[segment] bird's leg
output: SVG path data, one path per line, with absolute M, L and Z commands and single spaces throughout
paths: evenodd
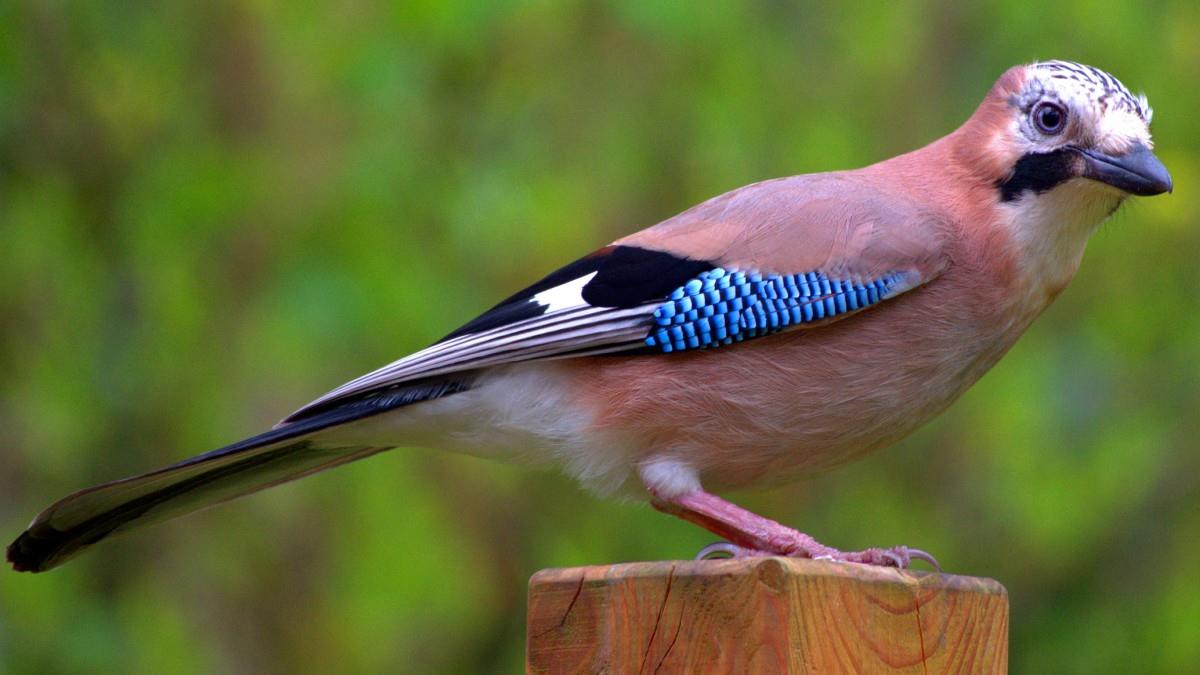
M 874 548 L 853 552 L 845 552 L 823 545 L 810 536 L 749 511 L 709 493 L 699 490 L 672 497 L 661 497 L 655 493 L 651 503 L 656 509 L 694 523 L 728 540 L 732 546 L 707 547 L 703 553 L 726 552 L 738 557 L 758 555 L 778 555 L 906 568 L 913 559 L 925 560 L 940 571 L 940 566 L 931 555 L 923 551 L 903 546 L 888 548 Z

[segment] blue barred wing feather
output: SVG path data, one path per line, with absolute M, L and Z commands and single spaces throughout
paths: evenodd
M 823 272 L 763 275 L 756 272 L 723 269 L 718 267 L 702 273 L 674 291 L 654 312 L 654 328 L 646 340 L 647 345 L 667 353 L 690 349 L 718 347 L 751 338 L 830 319 L 863 309 L 903 290 L 909 275 L 903 272 L 891 272 L 874 279 L 862 281 L 832 279 Z

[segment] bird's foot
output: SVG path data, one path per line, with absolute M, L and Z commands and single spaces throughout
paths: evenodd
M 914 560 L 921 560 L 930 564 L 938 573 L 942 570 L 936 559 L 926 551 L 905 546 L 899 546 L 888 548 L 874 548 L 853 552 L 845 552 L 818 545 L 819 549 L 810 552 L 806 547 L 791 548 L 788 552 L 758 549 L 740 546 L 729 542 L 721 541 L 706 546 L 697 553 L 696 560 L 702 560 L 728 557 L 736 559 L 780 555 L 838 562 L 845 562 L 907 569 Z
M 907 569 L 913 560 L 924 560 L 940 572 L 940 566 L 934 557 L 923 550 L 902 546 L 887 548 L 872 548 L 861 551 L 845 552 L 823 545 L 810 536 L 772 520 L 763 517 L 701 490 L 665 498 L 655 495 L 650 503 L 657 509 L 701 526 L 726 540 L 704 548 L 696 558 L 703 559 L 722 555 L 737 558 L 760 556 L 784 556 L 892 567 Z
M 936 572 L 941 572 L 941 568 L 935 557 L 923 550 L 904 546 L 895 546 L 888 548 L 872 548 L 854 552 L 844 552 L 835 550 L 831 553 L 812 556 L 808 556 L 815 560 L 829 560 L 843 562 L 849 562 L 880 566 L 889 566 L 901 569 L 908 569 L 914 560 L 921 560 L 932 566 Z

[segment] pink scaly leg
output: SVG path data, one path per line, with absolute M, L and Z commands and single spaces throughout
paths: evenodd
M 924 560 L 940 571 L 940 567 L 934 557 L 922 550 L 901 546 L 884 549 L 873 548 L 855 552 L 844 552 L 821 544 L 810 536 L 771 520 L 760 516 L 709 493 L 700 490 L 669 498 L 663 498 L 655 495 L 651 502 L 654 508 L 696 524 L 728 540 L 729 544 L 719 544 L 707 547 L 701 553 L 701 557 L 716 552 L 725 552 L 737 557 L 760 555 L 778 555 L 907 568 L 913 559 Z

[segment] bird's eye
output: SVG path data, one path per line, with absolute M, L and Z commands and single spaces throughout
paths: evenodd
M 1059 104 L 1048 102 L 1042 102 L 1035 107 L 1031 115 L 1036 126 L 1041 132 L 1050 135 L 1054 135 L 1062 132 L 1066 125 L 1067 119 L 1067 111 Z

